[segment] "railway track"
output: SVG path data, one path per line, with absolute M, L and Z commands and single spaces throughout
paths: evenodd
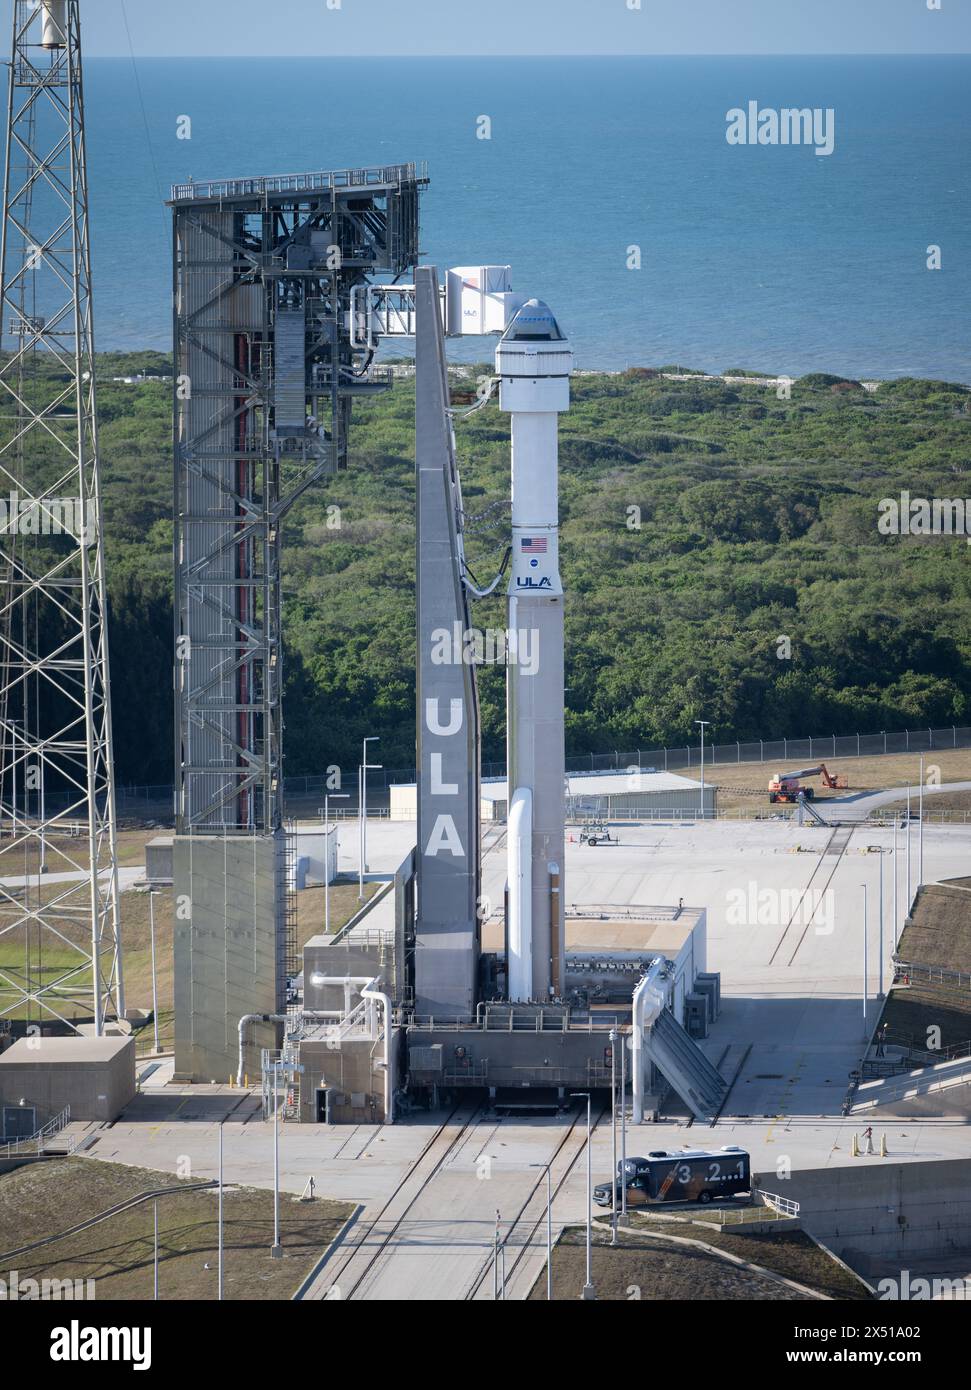
M 808 894 L 817 885 L 817 876 L 821 879 L 825 875 L 825 881 L 819 890 L 820 900 L 829 888 L 841 863 L 845 857 L 854 832 L 859 827 L 855 824 L 836 826 L 797 902 L 768 962 L 774 965 L 786 945 L 787 938 L 797 922 Z M 805 922 L 786 963 L 791 967 L 812 923 L 812 913 Z M 826 875 L 824 865 L 827 859 L 833 859 L 832 867 Z
M 328 1291 L 324 1296 L 346 1301 L 355 1298 L 378 1264 L 413 1207 L 462 1142 L 484 1110 L 483 1106 L 464 1103 L 456 1106 L 427 1142 L 415 1163 L 375 1216 L 369 1220 L 342 1262 L 329 1278 Z
M 512 1240 L 518 1239 L 519 1248 L 505 1270 L 505 1287 L 511 1286 L 518 1271 L 534 1246 L 538 1232 L 545 1231 L 546 1217 L 546 1170 L 538 1171 L 538 1176 L 529 1194 L 516 1215 L 505 1236 L 504 1245 L 508 1249 Z M 554 1203 L 586 1148 L 586 1125 L 585 1112 L 581 1109 L 577 1113 L 549 1162 L 553 1176 L 552 1195 Z M 494 1255 L 490 1253 L 465 1296 L 465 1301 L 491 1296 L 483 1291 L 493 1267 Z M 594 1132 L 609 1111 L 605 1106 L 592 1120 L 592 1128 Z M 579 1143 L 576 1134 L 579 1127 L 580 1133 Z M 541 1242 L 545 1246 L 545 1233 Z M 538 1206 L 538 1212 L 530 1211 Z

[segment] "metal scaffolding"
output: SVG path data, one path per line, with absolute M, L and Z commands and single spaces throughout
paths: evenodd
M 107 1018 L 124 1015 L 107 643 L 103 535 L 99 464 L 80 22 L 78 0 L 14 0 L 0 278 L 0 331 L 14 347 L 0 359 L 0 935 L 0 1016 L 29 1023 L 92 1024 L 99 1035 Z
M 390 372 L 372 367 L 372 354 L 352 344 L 351 293 L 376 274 L 399 275 L 414 266 L 418 256 L 418 201 L 425 174 L 410 163 L 382 168 L 179 185 L 171 190 L 174 215 L 176 627 L 176 817 L 178 833 L 276 833 L 282 827 L 282 675 L 280 574 L 283 523 L 290 508 L 317 480 L 346 467 L 347 430 L 353 399 L 390 386 Z

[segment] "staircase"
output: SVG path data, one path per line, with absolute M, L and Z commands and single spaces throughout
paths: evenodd
M 728 1084 L 684 1029 L 665 1008 L 658 1015 L 645 1035 L 644 1046 L 647 1054 L 672 1088 L 689 1107 L 698 1119 L 713 1120 L 719 1112 L 727 1094 Z

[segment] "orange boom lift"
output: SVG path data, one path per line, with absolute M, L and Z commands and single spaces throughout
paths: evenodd
M 801 795 L 807 800 L 814 799 L 814 788 L 802 785 L 801 779 L 819 776 L 828 789 L 847 789 L 848 782 L 845 776 L 838 776 L 830 772 L 824 763 L 815 766 L 785 773 L 776 773 L 768 785 L 769 803 L 795 803 Z

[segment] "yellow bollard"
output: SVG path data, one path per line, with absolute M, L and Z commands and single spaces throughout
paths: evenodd
M 855 1132 L 853 1135 L 851 1149 L 851 1156 L 856 1157 L 860 1156 L 859 1143 L 858 1135 Z
M 880 1156 L 885 1157 L 887 1156 L 887 1137 L 885 1132 L 881 1134 L 880 1152 Z

